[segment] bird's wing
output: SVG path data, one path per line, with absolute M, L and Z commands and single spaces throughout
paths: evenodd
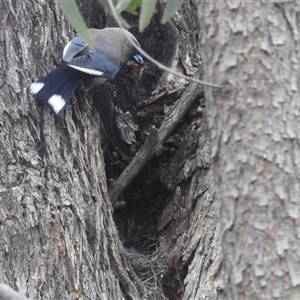
M 121 56 L 119 61 L 116 59 L 113 60 L 108 58 L 101 49 L 97 48 L 97 49 L 89 51 L 87 55 L 76 57 L 72 59 L 68 64 L 69 66 L 87 74 L 106 77 L 113 78 L 120 69 Z
M 77 33 L 72 40 L 65 46 L 63 53 L 63 61 L 68 62 L 69 62 L 79 53 L 85 49 L 88 45 Z

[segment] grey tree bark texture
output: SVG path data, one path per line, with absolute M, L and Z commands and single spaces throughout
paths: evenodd
M 199 19 L 202 30 L 202 55 L 206 80 L 225 86 L 222 90 L 206 89 L 209 130 L 212 142 L 212 163 L 216 181 L 216 201 L 221 203 L 222 246 L 224 257 L 224 266 L 226 299 L 299 299 L 300 271 L 299 253 L 300 249 L 299 227 L 300 171 L 300 152 L 299 141 L 300 113 L 299 90 L 300 86 L 299 59 L 299 2 L 270 3 L 269 1 L 201 1 L 198 8 Z
M 153 126 L 159 128 L 168 113 L 186 88 L 186 82 L 161 72 L 150 63 L 140 81 L 124 67 L 115 80 L 91 91 L 78 91 L 62 117 L 55 116 L 48 107 L 41 109 L 25 91 L 28 85 L 54 68 L 59 62 L 63 47 L 72 35 L 71 28 L 53 0 L 45 2 L 33 0 L 16 1 L 0 0 L 0 58 L 1 71 L 0 127 L 0 280 L 30 299 L 222 299 L 221 257 L 217 211 L 212 194 L 213 179 L 209 159 L 210 147 L 207 134 L 206 111 L 203 99 L 203 90 L 199 89 L 199 95 L 180 124 L 150 162 L 122 195 L 127 207 L 113 213 L 107 191 L 107 180 L 116 179 L 142 146 Z M 137 34 L 136 26 L 132 28 L 144 48 L 154 57 L 188 75 L 201 71 L 199 51 L 199 27 L 196 8 L 192 2 L 186 1 L 183 7 L 167 26 L 158 25 L 158 15 L 144 34 Z M 80 8 L 89 27 L 101 27 L 114 25 L 112 20 L 104 14 L 97 1 L 80 1 Z
M 106 181 L 99 135 L 99 118 L 87 103 L 85 110 L 89 114 L 82 114 L 77 106 L 74 112 L 68 111 L 65 118 L 57 118 L 47 110 L 41 119 L 35 101 L 26 94 L 26 88 L 30 82 L 52 68 L 53 58 L 57 59 L 70 30 L 56 4 L 52 0 L 48 4 L 37 1 L 1 1 L 1 80 L 1 246 L 1 264 L 0 277 L 2 281 L 33 299 L 121 299 L 126 295 L 132 298 L 144 291 L 141 282 L 134 273 L 122 252 L 116 228 L 113 224 L 110 204 L 107 196 Z M 78 118 L 76 125 L 71 116 L 73 112 Z

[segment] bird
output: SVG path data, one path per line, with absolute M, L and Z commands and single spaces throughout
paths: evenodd
M 108 27 L 103 29 L 88 28 L 88 33 L 95 47 L 91 49 L 80 35 L 76 34 L 64 48 L 62 56 L 62 63 L 55 69 L 46 76 L 32 83 L 28 88 L 28 92 L 36 97 L 39 103 L 43 104 L 48 103 L 57 115 L 62 114 L 72 94 L 81 82 L 87 83 L 91 86 L 102 84 L 107 80 L 114 78 L 124 62 L 136 69 L 142 71 L 144 64 L 143 58 L 135 46 L 132 45 L 126 36 L 128 33 L 134 42 L 139 48 L 140 45 L 136 38 L 126 29 L 114 27 Z

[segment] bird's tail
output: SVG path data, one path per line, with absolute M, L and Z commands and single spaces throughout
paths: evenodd
M 31 84 L 28 90 L 31 94 L 35 95 L 38 101 L 42 103 L 48 103 L 53 109 L 56 114 L 62 113 L 69 99 L 76 88 L 83 79 L 88 75 L 75 69 L 69 67 L 65 64 L 62 64 L 45 77 Z

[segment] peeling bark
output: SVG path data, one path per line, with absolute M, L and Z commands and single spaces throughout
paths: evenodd
M 198 84 L 191 84 L 186 90 L 168 113 L 163 123 L 159 129 L 152 128 L 148 137 L 143 146 L 116 181 L 109 192 L 110 199 L 113 205 L 115 205 L 120 195 L 123 191 L 139 173 L 144 166 L 154 157 L 159 154 L 161 148 L 166 140 L 179 123 L 184 117 L 195 100 L 196 101 L 202 94 L 202 89 L 198 88 Z M 199 76 L 200 71 L 195 74 Z

